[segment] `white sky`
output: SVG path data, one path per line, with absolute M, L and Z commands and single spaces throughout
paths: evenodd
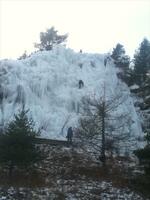
M 69 35 L 67 43 L 67 46 L 77 51 L 81 49 L 85 52 L 90 52 L 105 53 L 111 50 L 118 42 L 124 45 L 127 54 L 132 56 L 134 52 L 138 47 L 145 36 L 150 40 L 150 0 L 0 0 L 0 58 L 18 58 L 26 49 L 28 54 L 29 53 L 34 50 L 34 43 L 39 41 L 39 35 L 41 31 L 45 31 L 53 25 L 58 30 L 60 34 L 68 33 Z

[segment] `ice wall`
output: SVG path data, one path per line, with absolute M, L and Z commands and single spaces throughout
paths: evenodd
M 116 93 L 116 88 L 119 88 L 120 91 L 128 97 L 118 109 L 116 112 L 123 112 L 121 113 L 129 112 L 130 117 L 133 121 L 133 123 L 130 132 L 134 135 L 141 135 L 141 128 L 133 104 L 128 87 L 117 78 L 116 73 L 116 69 L 114 66 L 112 60 L 108 61 L 106 67 L 104 65 L 104 59 L 105 55 L 96 54 L 76 53 L 72 50 L 61 47 L 57 47 L 51 51 L 38 52 L 23 60 L 0 60 L 0 122 L 1 126 L 6 124 L 13 119 L 14 113 L 17 113 L 22 107 L 24 104 L 26 109 L 29 109 L 29 114 L 35 122 L 36 128 L 41 128 L 42 134 L 43 137 L 54 138 L 65 138 L 65 134 L 68 126 L 76 126 L 80 113 L 81 98 L 84 96 L 89 96 L 94 99 L 98 95 L 102 97 L 104 82 L 106 86 L 106 94 L 108 98 Z M 79 80 L 84 81 L 84 87 L 79 90 Z M 66 124 L 64 128 L 62 133 L 62 128 L 64 124 Z

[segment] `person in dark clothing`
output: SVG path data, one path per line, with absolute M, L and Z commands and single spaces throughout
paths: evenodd
M 79 80 L 79 89 L 83 88 L 84 86 L 84 82 L 81 80 Z
M 105 68 L 107 64 L 110 60 L 111 62 L 111 59 L 109 55 L 106 57 L 105 56 L 104 63 Z
M 69 127 L 67 132 L 67 136 L 66 136 L 69 143 L 72 143 L 73 132 L 72 127 Z
M 107 58 L 105 58 L 104 61 L 104 65 L 106 68 L 107 62 Z
M 79 67 L 82 68 L 83 66 L 83 64 L 81 63 L 79 63 Z

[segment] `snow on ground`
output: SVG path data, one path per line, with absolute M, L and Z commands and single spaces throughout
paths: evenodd
M 134 90 L 135 89 L 139 89 L 139 86 L 135 84 L 129 87 L 131 88 L 129 89 Z
M 104 82 L 106 87 L 106 97 L 108 98 L 120 91 L 122 95 L 126 95 L 127 99 L 118 108 L 115 112 L 118 113 L 129 113 L 132 124 L 130 131 L 132 135 L 140 136 L 141 132 L 141 126 L 132 101 L 128 87 L 117 78 L 116 74 L 116 70 L 111 60 L 107 62 L 107 66 L 104 68 L 104 61 L 105 55 L 98 54 L 76 53 L 72 50 L 61 47 L 57 47 L 51 51 L 38 52 L 23 60 L 0 60 L 0 96 L 4 96 L 0 106 L 1 106 L 0 119 L 1 125 L 7 124 L 24 104 L 26 109 L 29 109 L 29 114 L 35 122 L 36 128 L 41 128 L 42 132 L 42 137 L 60 139 L 65 139 L 65 135 L 66 131 L 69 126 L 76 126 L 80 115 L 79 112 L 81 105 L 81 98 L 84 96 L 89 96 L 92 98 L 103 95 Z M 80 90 L 78 84 L 79 80 L 84 81 L 84 87 Z M 68 121 L 62 133 L 61 130 L 68 118 Z M 127 126 L 128 131 L 129 133 L 129 129 Z
M 16 188 L 12 187 L 4 188 L 0 188 L 0 200 L 17 200 L 21 199 L 25 200 L 29 199 L 36 200 L 58 199 L 75 200 L 81 199 L 86 200 L 92 200 L 90 199 L 99 200 L 129 200 L 142 200 L 146 199 L 127 188 L 117 188 L 112 186 L 111 182 L 107 182 L 103 181 L 99 182 L 91 182 L 87 183 L 83 181 L 81 182 L 73 181 L 72 180 L 68 186 L 67 184 L 62 188 L 60 184 L 57 188 L 47 188 L 49 187 L 43 188 Z

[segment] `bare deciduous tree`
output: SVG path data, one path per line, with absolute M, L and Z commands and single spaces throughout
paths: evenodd
M 103 164 L 105 167 L 106 163 L 106 154 L 110 153 L 112 157 L 112 155 L 114 150 L 118 151 L 117 150 L 118 143 L 122 140 L 127 139 L 127 134 L 125 130 L 125 129 L 127 122 L 130 127 L 129 121 L 131 120 L 129 114 L 130 113 L 120 114 L 116 114 L 115 112 L 120 105 L 125 101 L 127 97 L 125 96 L 120 92 L 117 94 L 108 98 L 105 93 L 105 85 L 104 88 L 104 93 L 102 97 L 92 99 L 88 97 L 82 99 L 82 116 L 79 121 L 79 126 L 78 131 L 79 133 L 77 137 L 78 141 L 83 143 L 87 145 L 89 149 L 94 148 L 95 152 L 99 154 L 99 159 Z

